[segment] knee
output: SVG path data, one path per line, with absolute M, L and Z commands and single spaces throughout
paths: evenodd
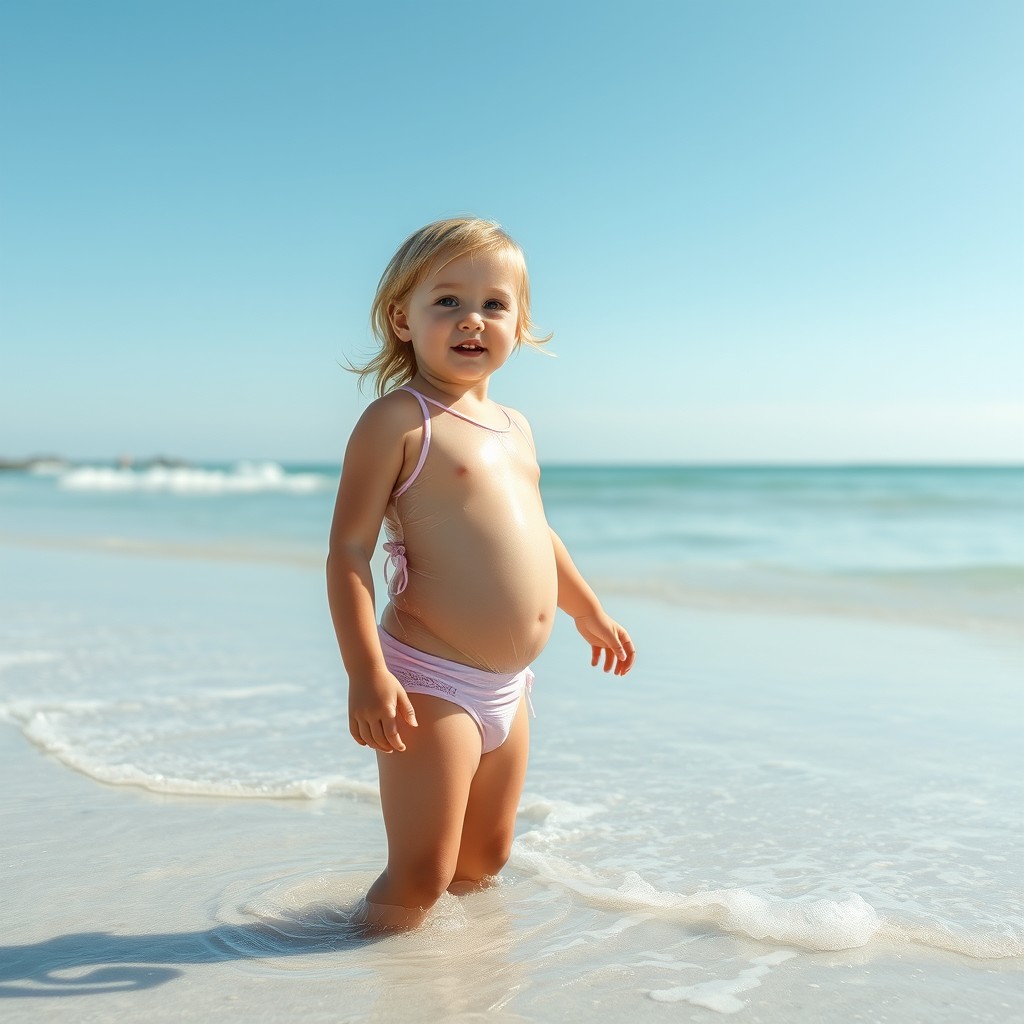
M 509 832 L 502 831 L 491 834 L 479 843 L 475 849 L 470 863 L 466 865 L 470 870 L 476 880 L 499 873 L 510 858 L 513 835 Z
M 454 866 L 443 859 L 428 857 L 388 870 L 389 879 L 397 891 L 402 906 L 429 909 L 447 889 L 455 873 Z

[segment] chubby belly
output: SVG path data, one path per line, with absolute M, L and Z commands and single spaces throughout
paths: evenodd
M 550 532 L 535 481 L 504 477 L 488 487 L 461 494 L 455 486 L 432 502 L 420 495 L 402 514 L 408 573 L 407 587 L 392 599 L 382 618 L 383 628 L 403 642 L 437 656 L 494 672 L 519 671 L 539 654 L 549 637 L 556 609 L 557 576 Z

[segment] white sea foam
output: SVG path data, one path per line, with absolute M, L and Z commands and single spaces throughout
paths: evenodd
M 239 462 L 229 470 L 188 467 L 154 466 L 139 470 L 94 466 L 79 467 L 62 474 L 58 485 L 65 490 L 116 492 L 166 492 L 182 495 L 210 495 L 279 492 L 302 494 L 325 490 L 331 485 L 327 477 L 317 473 L 290 473 L 275 462 Z
M 618 886 L 614 888 L 597 875 L 549 854 L 524 848 L 521 843 L 515 852 L 515 864 L 533 870 L 543 877 L 577 893 L 593 905 L 624 912 L 652 909 L 671 919 L 713 922 L 724 930 L 744 933 L 755 939 L 768 940 L 815 950 L 840 950 L 864 946 L 876 935 L 882 923 L 876 911 L 855 893 L 842 900 L 816 900 L 807 902 L 770 899 L 741 888 L 685 894 L 657 889 L 634 872 L 627 872 Z
M 658 1002 L 674 1002 L 683 1001 L 724 1014 L 731 1014 L 743 1009 L 748 1004 L 735 997 L 741 993 L 760 986 L 762 978 L 770 972 L 772 968 L 798 955 L 790 951 L 779 951 L 760 957 L 753 958 L 750 962 L 753 966 L 741 970 L 735 978 L 704 981 L 690 985 L 650 991 L 649 996 Z
M 188 708 L 188 702 L 175 698 L 153 698 L 135 703 L 76 700 L 48 701 L 15 700 L 0 704 L 0 720 L 15 724 L 31 743 L 53 756 L 68 767 L 94 780 L 111 785 L 132 786 L 163 794 L 243 799 L 320 799 L 330 795 L 379 800 L 377 785 L 339 774 L 261 779 L 238 778 L 226 773 L 204 777 L 201 772 L 188 776 L 162 772 L 138 765 L 130 760 L 117 760 L 109 753 L 113 744 L 110 733 L 98 728 L 74 729 L 73 724 L 84 716 L 102 717 L 116 711 L 145 710 L 157 716 L 160 708 L 172 709 Z M 218 694 L 218 699 L 238 700 L 269 692 L 287 692 L 291 687 L 241 687 Z
M 1024 957 L 1024 919 L 1018 919 L 1015 926 L 1005 922 L 1001 930 L 986 933 L 968 932 L 958 928 L 931 924 L 908 922 L 886 922 L 884 934 L 893 941 L 902 944 L 913 943 L 951 952 L 977 959 L 1007 959 Z
M 956 929 L 936 922 L 917 921 L 897 922 L 888 920 L 856 892 L 841 899 L 787 899 L 770 897 L 742 888 L 701 891 L 689 894 L 656 888 L 634 871 L 624 872 L 618 885 L 605 874 L 550 853 L 556 837 L 528 832 L 516 840 L 512 866 L 532 872 L 543 882 L 569 890 L 593 906 L 630 915 L 650 911 L 667 920 L 694 923 L 710 923 L 725 931 L 813 951 L 834 951 L 859 948 L 878 941 L 904 948 L 911 945 L 924 945 L 981 960 L 1024 956 L 1024 928 L 1006 924 L 1000 931 L 986 933 Z
M 577 824 L 604 810 L 601 806 L 594 804 L 583 805 L 564 800 L 554 799 L 531 793 L 523 793 L 517 813 L 520 818 L 539 824 L 544 824 L 550 828 Z

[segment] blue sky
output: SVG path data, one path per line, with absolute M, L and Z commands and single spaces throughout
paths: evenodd
M 198 460 L 243 457 L 337 461 L 364 400 L 338 362 L 369 347 L 368 308 L 382 266 L 408 232 L 437 217 L 469 212 L 501 221 L 528 251 L 538 325 L 554 332 L 554 360 L 524 351 L 495 378 L 491 395 L 528 413 L 546 462 L 1024 461 L 1024 6 L 1017 1 L 753 2 L 440 4 L 183 0 L 163 3 L 42 1 L 0 4 L 0 457 L 51 451 L 82 458 L 168 453 Z

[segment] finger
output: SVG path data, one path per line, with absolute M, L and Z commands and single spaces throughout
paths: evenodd
M 379 744 L 373 733 L 373 723 L 367 720 L 360 723 L 361 734 L 367 747 L 376 750 L 380 750 Z
M 362 745 L 369 747 L 376 750 L 376 744 L 372 734 L 371 724 L 365 720 L 360 720 L 358 724 Z
M 599 662 L 602 649 L 600 646 L 594 645 L 592 647 L 592 658 L 591 663 L 592 667 L 596 667 Z
M 404 691 L 399 695 L 398 707 L 401 714 L 407 723 L 413 727 L 417 727 L 418 723 L 416 717 L 415 708 L 405 692 Z
M 627 651 L 626 644 L 630 643 L 628 635 L 621 631 L 617 631 L 615 635 L 616 639 L 616 656 L 621 661 L 625 660 L 627 656 Z
M 390 753 L 393 749 L 387 738 L 382 722 L 379 719 L 372 722 L 371 730 L 374 743 L 373 744 L 377 749 L 384 753 Z
M 405 745 L 400 736 L 397 719 L 392 719 L 384 725 L 386 740 L 392 749 L 400 752 L 406 749 Z
M 605 648 L 605 661 L 603 671 L 607 673 L 611 670 L 616 660 L 615 651 L 611 648 Z
M 627 634 L 622 634 L 621 641 L 623 648 L 623 653 L 616 669 L 616 674 L 625 675 L 632 668 L 636 655 L 635 646 Z

